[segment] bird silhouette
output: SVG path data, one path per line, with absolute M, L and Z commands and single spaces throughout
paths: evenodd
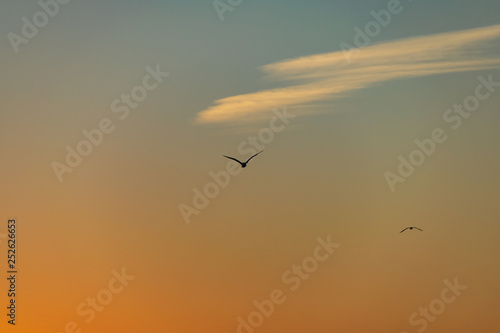
M 242 168 L 245 168 L 250 160 L 254 157 L 261 153 L 262 151 L 259 152 L 250 157 L 246 162 L 242 162 L 235 158 L 229 156 L 223 155 L 225 157 L 229 159 L 233 160 L 237 162 L 241 165 Z
M 401 233 L 408 229 L 413 230 L 411 229 L 415 229 L 414 228 L 419 230 L 422 231 L 423 231 L 423 230 L 417 227 L 408 227 L 399 232 Z

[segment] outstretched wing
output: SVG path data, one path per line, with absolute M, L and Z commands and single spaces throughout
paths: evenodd
M 245 163 L 247 163 L 254 157 L 261 153 L 263 150 L 259 152 L 250 157 Z
M 229 159 L 233 160 L 237 162 L 241 165 L 242 165 L 244 164 L 235 158 L 224 155 L 221 155 Z
M 406 228 L 399 232 L 401 233 L 410 228 L 408 227 Z
M 417 227 L 414 227 L 414 228 L 419 230 L 422 231 L 423 231 L 423 230 Z

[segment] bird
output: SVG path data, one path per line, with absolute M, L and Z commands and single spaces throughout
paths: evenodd
M 237 162 L 241 165 L 242 168 L 245 168 L 250 160 L 254 157 L 261 153 L 263 150 L 259 152 L 250 157 L 246 162 L 242 162 L 235 158 L 229 156 L 223 155 L 221 155 L 229 159 L 233 160 Z
M 399 232 L 401 233 L 408 229 L 413 230 L 411 229 L 415 229 L 414 228 L 419 230 L 422 231 L 423 231 L 423 230 L 417 227 L 408 227 Z

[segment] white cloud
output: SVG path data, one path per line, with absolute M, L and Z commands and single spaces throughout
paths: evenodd
M 500 57 L 482 57 L 487 51 L 488 42 L 500 38 L 500 24 L 487 27 L 455 32 L 444 33 L 428 36 L 413 37 L 366 47 L 352 54 L 349 64 L 342 51 L 296 58 L 263 66 L 262 70 L 273 79 L 282 81 L 299 80 L 302 84 L 228 97 L 215 101 L 215 105 L 199 113 L 196 119 L 198 123 L 236 122 L 266 117 L 269 111 L 286 105 L 290 106 L 324 100 L 338 99 L 355 90 L 365 88 L 376 83 L 391 80 L 447 73 L 489 69 L 500 67 Z

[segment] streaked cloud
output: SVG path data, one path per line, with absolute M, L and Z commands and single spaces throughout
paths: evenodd
M 495 46 L 491 41 L 500 38 L 500 24 L 476 29 L 408 38 L 366 47 L 352 53 L 348 63 L 343 51 L 315 55 L 286 60 L 264 66 L 260 68 L 273 80 L 298 83 L 290 86 L 228 97 L 216 100 L 215 105 L 197 114 L 196 123 L 222 123 L 246 121 L 267 117 L 269 111 L 286 105 L 290 106 L 340 98 L 356 90 L 365 88 L 376 83 L 397 79 L 401 79 L 438 74 L 488 69 L 500 67 L 500 56 L 488 56 L 488 46 Z M 314 107 L 308 112 L 316 112 Z

